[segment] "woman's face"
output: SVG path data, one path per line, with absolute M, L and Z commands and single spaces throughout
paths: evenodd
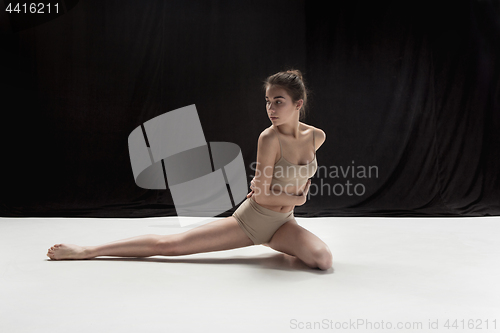
M 300 108 L 302 105 L 303 100 L 302 99 L 294 103 L 291 97 L 283 87 L 274 85 L 270 85 L 266 90 L 266 107 L 268 116 L 271 121 L 275 126 L 295 120 L 298 121 Z

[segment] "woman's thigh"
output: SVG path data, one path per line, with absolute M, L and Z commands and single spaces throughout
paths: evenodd
M 220 251 L 254 245 L 252 241 L 241 228 L 236 220 L 232 215 L 194 228 L 185 232 L 175 235 L 173 240 L 166 238 L 166 241 L 170 243 L 165 245 L 165 248 L 168 248 L 169 255 L 183 255 L 206 252 Z
M 317 267 L 321 269 L 327 269 L 331 267 L 332 261 L 332 256 L 329 247 L 318 237 L 298 224 L 294 218 L 283 224 L 275 233 L 267 245 L 276 250 L 296 257 L 302 260 L 307 265 L 311 267 Z

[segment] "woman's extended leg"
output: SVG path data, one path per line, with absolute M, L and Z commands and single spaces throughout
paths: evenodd
M 175 256 L 206 252 L 226 250 L 254 245 L 238 224 L 235 218 L 232 216 L 217 220 L 197 227 L 182 233 L 170 235 L 146 235 L 134 237 L 97 246 L 79 246 L 71 244 L 56 244 L 48 251 L 47 256 L 53 260 L 70 259 L 87 259 L 99 256 L 140 257 L 147 257 L 157 255 Z
M 266 245 L 276 250 L 296 257 L 303 261 L 308 266 L 312 268 L 318 268 L 324 270 L 329 269 L 332 265 L 332 255 L 328 246 L 318 237 L 306 229 L 297 224 L 295 217 L 289 221 L 283 224 L 275 233 L 271 239 Z

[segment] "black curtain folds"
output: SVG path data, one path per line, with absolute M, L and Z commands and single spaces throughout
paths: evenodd
M 408 1 L 335 1 L 325 8 L 325 2 L 307 1 L 64 1 L 60 15 L 33 18 L 3 11 L 0 15 L 1 42 L 2 176 L 0 215 L 6 217 L 128 217 L 169 216 L 176 215 L 170 191 L 143 189 L 134 184 L 126 140 L 131 131 L 149 119 L 187 105 L 196 104 L 206 140 L 233 142 L 241 147 L 249 181 L 253 177 L 258 135 L 268 125 L 261 82 L 270 74 L 288 68 L 300 68 L 311 91 L 306 122 L 327 132 L 327 140 L 317 153 L 319 168 L 310 188 L 310 201 L 295 210 L 295 216 L 483 216 L 500 214 L 500 1 L 488 0 L 438 2 Z M 230 216 L 234 209 L 220 215 Z

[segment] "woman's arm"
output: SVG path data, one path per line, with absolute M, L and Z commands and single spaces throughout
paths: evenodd
M 299 202 L 300 203 L 295 204 L 295 206 L 300 206 L 304 204 L 307 200 L 307 195 L 310 187 L 311 181 L 311 179 L 308 179 L 308 180 L 299 190 L 300 193 L 294 194 L 297 196 L 302 197 Z M 251 191 L 247 196 L 248 199 L 252 196 L 255 189 L 255 182 L 253 179 L 251 182 Z M 275 195 L 279 195 L 281 193 L 277 190 L 272 189 Z
M 270 187 L 273 175 L 275 157 L 279 148 L 275 143 L 277 143 L 276 139 L 272 130 L 268 128 L 261 133 L 258 140 L 256 175 L 254 179 L 255 181 L 255 187 L 253 195 L 256 202 L 260 204 L 274 206 L 301 205 L 305 202 L 303 195 L 297 195 L 293 193 L 279 192 L 272 191 Z
M 311 183 L 311 179 L 307 179 L 309 180 L 303 185 L 299 187 L 297 193 L 294 194 L 299 196 L 301 195 L 305 197 L 302 199 L 304 199 L 308 192 Z M 255 177 L 254 177 L 251 182 L 250 187 L 251 191 L 248 193 L 246 197 L 249 198 L 253 195 L 254 191 L 256 188 L 255 181 Z M 276 195 L 278 195 L 280 191 L 273 188 L 270 189 L 275 192 Z M 304 201 L 302 204 L 307 200 L 303 200 Z

